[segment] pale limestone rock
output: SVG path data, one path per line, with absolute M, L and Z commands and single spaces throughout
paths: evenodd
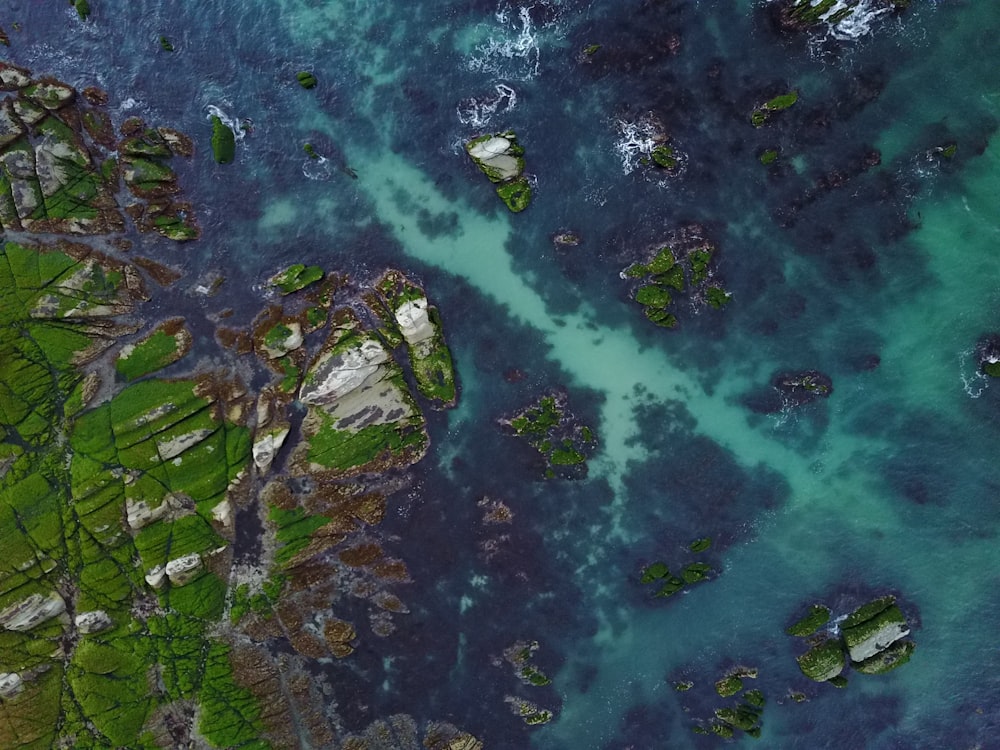
M 265 434 L 258 441 L 253 444 L 252 453 L 254 461 L 259 470 L 262 474 L 268 471 L 274 459 L 289 433 L 289 429 L 285 428 Z
M 2 90 L 11 90 L 25 87 L 30 84 L 31 80 L 29 73 L 25 70 L 5 63 L 0 63 L 0 82 Z
M 164 585 L 166 578 L 166 574 L 164 566 L 158 564 L 145 575 L 145 579 L 148 585 L 155 589 L 160 589 Z
M 24 128 L 21 122 L 15 117 L 10 100 L 4 100 L 0 106 L 0 147 L 5 146 L 20 137 L 24 132 Z
M 232 529 L 232 503 L 227 499 L 222 501 L 213 508 L 211 512 L 212 518 L 218 523 L 226 529 Z
M 425 297 L 406 301 L 395 310 L 395 319 L 406 342 L 412 346 L 429 339 L 435 335 L 435 329 L 430 320 L 427 309 L 428 302 Z
M 368 339 L 359 346 L 336 354 L 327 354 L 312 368 L 300 392 L 300 400 L 306 404 L 317 404 L 333 401 L 339 398 L 362 385 L 367 379 L 379 372 L 381 364 L 389 360 L 389 354 L 381 344 L 372 339 Z
M 861 662 L 879 653 L 898 640 L 908 635 L 910 631 L 906 622 L 893 621 L 887 623 L 862 641 L 849 645 L 849 651 L 851 662 Z
M 0 627 L 14 631 L 27 631 L 65 612 L 65 602 L 57 592 L 51 592 L 47 597 L 36 593 L 0 611 Z
M 496 171 L 496 177 L 502 181 L 514 178 L 521 174 L 521 164 L 517 158 L 507 153 L 512 144 L 507 138 L 500 136 L 495 136 L 489 139 L 474 145 L 467 151 L 472 158 Z
M 203 428 L 179 435 L 169 440 L 161 441 L 157 441 L 157 449 L 159 456 L 159 460 L 167 461 L 178 456 L 186 450 L 202 441 L 209 436 L 213 434 L 214 430 L 207 428 Z
M 75 616 L 75 625 L 78 631 L 85 634 L 93 633 L 102 631 L 112 627 L 113 623 L 108 614 L 102 610 L 83 612 Z
M 0 698 L 9 699 L 17 696 L 23 689 L 23 681 L 20 675 L 16 673 L 0 673 Z
M 300 324 L 296 322 L 290 322 L 285 327 L 289 330 L 289 334 L 285 338 L 270 345 L 263 344 L 263 349 L 269 359 L 275 359 L 283 356 L 289 352 L 299 348 L 303 342 L 303 337 Z
M 180 587 L 194 580 L 198 575 L 202 567 L 202 561 L 199 553 L 192 553 L 176 558 L 167 562 L 165 569 L 166 574 L 172 585 Z

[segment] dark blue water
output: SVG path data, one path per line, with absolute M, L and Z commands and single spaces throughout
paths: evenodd
M 413 580 L 397 591 L 410 610 L 387 639 L 358 631 L 363 646 L 349 660 L 319 669 L 346 732 L 395 713 L 453 722 L 495 748 L 685 748 L 718 744 L 690 730 L 722 704 L 711 684 L 735 664 L 757 667 L 766 697 L 761 748 L 990 748 L 997 720 L 996 583 L 998 389 L 977 375 L 972 350 L 981 334 L 999 328 L 996 199 L 1000 166 L 993 140 L 1000 106 L 995 76 L 997 11 L 990 3 L 921 2 L 850 40 L 778 33 L 764 2 L 363 2 L 125 3 L 96 0 L 87 24 L 58 2 L 6 2 L 1 21 L 11 37 L 8 59 L 73 83 L 105 87 L 117 119 L 133 114 L 189 132 L 199 149 L 177 174 L 205 229 L 201 241 L 181 246 L 146 238 L 136 251 L 186 269 L 182 286 L 215 269 L 227 279 L 212 301 L 190 297 L 190 316 L 234 307 L 236 322 L 248 322 L 265 301 L 260 282 L 290 261 L 318 263 L 364 282 L 391 264 L 415 272 L 441 310 L 463 388 L 457 409 L 431 418 L 432 449 L 378 531 L 389 553 L 405 560 Z M 785 627 L 814 600 L 844 612 L 877 594 L 892 592 L 903 602 L 918 647 L 910 663 L 886 676 L 853 676 L 846 691 L 812 683 L 799 674 Z M 618 273 L 695 222 L 718 248 L 717 278 L 734 296 L 722 312 L 680 300 L 674 332 L 649 325 Z M 536 455 L 496 423 L 556 386 L 566 388 L 576 415 L 596 428 L 601 444 L 583 480 L 543 480 Z M 461 149 L 466 138 L 514 128 L 536 185 L 533 204 L 511 216 Z M 709 535 L 714 580 L 665 601 L 637 583 L 641 567 L 657 559 L 686 565 L 690 540 Z M 830 398 L 783 410 L 770 383 L 778 373 L 822 370 L 835 384 Z M 232 165 L 217 166 L 210 157 L 208 107 L 253 124 Z M 639 163 L 643 132 L 667 135 L 685 161 L 680 175 L 669 178 Z M 539 640 L 533 660 L 553 681 L 543 688 L 522 685 L 501 655 L 516 640 Z M 757 130 L 748 122 L 753 107 L 794 88 L 800 101 Z M 507 696 L 518 696 L 556 713 L 550 724 L 530 729 L 510 709 Z M 510 525 L 483 521 L 484 495 L 511 507 Z M 579 247 L 556 248 L 550 236 L 565 229 L 581 236 Z M 298 69 L 314 70 L 320 85 L 306 92 L 293 79 Z M 952 160 L 927 155 L 950 141 L 959 145 Z M 316 165 L 301 150 L 307 141 L 329 161 Z M 757 159 L 769 147 L 781 152 L 771 168 Z M 160 51 L 159 35 L 169 36 L 177 51 Z M 680 678 L 696 683 L 688 693 L 673 690 Z

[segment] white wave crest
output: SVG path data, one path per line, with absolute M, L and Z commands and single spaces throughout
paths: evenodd
M 959 374 L 963 384 L 963 391 L 971 398 L 978 399 L 989 386 L 990 377 L 979 370 L 979 360 L 975 349 L 970 349 L 960 353 L 960 370 Z M 968 376 L 966 368 L 971 361 L 973 364 L 972 374 Z
M 825 37 L 843 41 L 857 40 L 871 33 L 875 24 L 881 17 L 891 13 L 892 9 L 879 0 L 838 0 L 820 15 L 819 19 L 825 27 Z M 811 8 L 820 5 L 824 0 L 807 0 Z
M 619 132 L 620 136 L 613 146 L 621 159 L 623 173 L 628 174 L 634 171 L 644 157 L 648 158 L 653 149 L 662 142 L 665 136 L 659 123 L 652 116 L 644 116 L 635 121 L 616 120 L 615 124 Z
M 537 35 L 530 14 L 530 7 L 523 7 L 518 10 L 517 21 L 512 20 L 509 6 L 502 5 L 496 14 L 497 21 L 505 27 L 504 31 L 517 33 L 512 37 L 506 35 L 496 38 L 491 35 L 486 42 L 476 47 L 478 54 L 470 59 L 468 64 L 469 70 L 486 72 L 500 78 L 511 80 L 528 80 L 536 77 L 539 71 L 540 53 Z
M 495 95 L 489 95 L 477 98 L 473 97 L 461 100 L 457 106 L 458 118 L 462 124 L 469 125 L 475 128 L 483 128 L 497 112 L 505 114 L 511 111 L 517 104 L 517 96 L 515 90 L 511 87 L 503 83 L 495 85 Z
M 315 158 L 306 158 L 302 167 L 302 172 L 305 177 L 311 180 L 326 181 L 331 178 L 333 170 L 330 160 L 322 156 Z
M 233 131 L 236 141 L 243 141 L 247 132 L 244 127 L 244 121 L 239 120 L 236 116 L 230 115 L 220 108 L 214 105 L 207 105 L 206 110 L 207 114 L 205 119 L 209 119 L 213 116 L 217 117 Z

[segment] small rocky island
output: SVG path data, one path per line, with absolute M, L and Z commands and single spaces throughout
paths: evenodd
M 887 595 L 863 604 L 845 616 L 834 621 L 836 629 L 830 632 L 818 633 L 831 619 L 832 612 L 824 605 L 812 605 L 807 613 L 786 630 L 787 634 L 806 640 L 809 649 L 797 657 L 799 668 L 805 676 L 817 682 L 829 682 L 837 687 L 844 687 L 848 684 L 844 672 L 848 665 L 857 673 L 870 675 L 883 674 L 905 664 L 909 659 L 915 647 L 913 642 L 905 639 L 910 633 L 910 627 L 894 596 Z
M 525 164 L 523 147 L 517 143 L 517 136 L 512 130 L 501 133 L 482 135 L 465 143 L 465 150 L 471 159 L 496 187 L 496 191 L 510 211 L 516 213 L 524 210 L 530 203 L 532 192 L 530 183 L 524 173 Z

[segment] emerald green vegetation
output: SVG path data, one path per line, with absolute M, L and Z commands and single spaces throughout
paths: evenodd
M 711 266 L 715 252 L 715 247 L 707 243 L 689 247 L 677 255 L 670 246 L 659 247 L 647 263 L 634 263 L 621 272 L 622 278 L 634 280 L 639 283 L 633 294 L 635 300 L 643 307 L 646 318 L 660 327 L 671 328 L 676 326 L 678 321 L 675 315 L 668 311 L 677 295 L 686 293 L 691 300 L 706 303 L 714 309 L 720 309 L 729 302 L 731 295 L 716 283 L 710 284 L 714 277 L 714 272 Z
M 303 149 L 308 156 L 312 159 L 319 159 L 319 154 L 315 150 L 312 144 L 307 142 L 303 145 Z
M 554 478 L 557 473 L 556 467 L 561 467 L 564 476 L 579 476 L 576 472 L 568 474 L 564 473 L 574 468 L 585 469 L 587 457 L 596 446 L 596 439 L 592 429 L 579 423 L 567 407 L 565 394 L 553 393 L 540 398 L 538 402 L 510 418 L 501 422 L 512 428 L 516 435 L 522 437 L 545 458 L 547 465 L 545 472 L 546 478 Z
M 776 162 L 779 156 L 779 151 L 773 147 L 762 152 L 759 156 L 759 160 L 762 165 L 768 166 Z
M 600 49 L 602 45 L 598 44 L 590 44 L 583 49 L 583 54 L 587 56 L 592 56 Z
M 991 362 L 987 361 L 982 364 L 981 368 L 983 373 L 991 377 L 1000 377 L 1000 361 L 996 362 Z
M 436 407 L 449 407 L 454 405 L 457 393 L 455 373 L 451 354 L 444 339 L 442 322 L 437 308 L 429 304 L 423 289 L 397 270 L 390 270 L 385 273 L 375 286 L 378 303 L 375 307 L 381 314 L 385 330 L 389 333 L 386 344 L 394 347 L 400 340 L 406 343 L 407 351 L 418 391 Z
M 540 648 L 537 641 L 530 642 L 518 641 L 503 651 L 505 659 L 523 684 L 539 687 L 543 687 L 551 684 L 551 680 L 536 666 L 531 661 L 532 654 Z
M 660 144 L 651 150 L 650 155 L 655 164 L 666 169 L 676 169 L 679 165 L 679 161 L 672 146 L 664 144 Z
M 804 675 L 818 681 L 832 681 L 838 687 L 846 687 L 847 681 L 841 674 L 849 660 L 854 671 L 864 674 L 881 674 L 907 663 L 916 645 L 911 641 L 901 640 L 910 632 L 905 616 L 897 605 L 895 597 L 890 595 L 877 598 L 862 605 L 840 620 L 840 636 L 833 638 L 825 638 L 813 643 L 809 651 L 796 658 Z M 808 614 L 785 631 L 792 636 L 810 636 L 829 621 L 831 613 L 824 605 L 812 605 Z
M 268 285 L 276 288 L 284 295 L 291 294 L 319 281 L 324 278 L 324 271 L 318 266 L 306 266 L 302 264 L 294 264 L 268 279 Z
M 161 35 L 159 38 L 159 42 L 161 49 L 167 52 L 173 52 L 174 48 L 172 44 L 167 37 Z
M 707 551 L 711 546 L 712 542 L 711 538 L 698 538 L 691 542 L 688 547 L 689 551 L 696 553 Z
M 743 682 L 739 677 L 731 675 L 718 680 L 715 684 L 716 692 L 722 697 L 729 697 L 734 695 L 743 689 Z
M 76 246 L 46 247 L 7 243 L 0 254 L 0 332 L 0 361 L 4 370 L 0 413 L 5 429 L 17 442 L 2 444 L 15 459 L 0 480 L 0 541 L 5 555 L 0 567 L 0 608 L 32 599 L 61 603 L 67 574 L 73 578 L 76 612 L 102 612 L 108 621 L 99 634 L 81 634 L 75 648 L 64 652 L 54 646 L 68 626 L 49 616 L 27 632 L 4 631 L 0 639 L 0 671 L 48 670 L 28 679 L 25 693 L 0 705 L 0 746 L 47 747 L 73 742 L 74 746 L 154 747 L 151 741 L 139 740 L 156 709 L 169 701 L 183 698 L 200 704 L 203 716 L 219 708 L 221 722 L 239 697 L 227 659 L 202 672 L 200 655 L 191 662 L 186 678 L 181 654 L 223 648 L 208 639 L 205 623 L 221 615 L 226 585 L 214 574 L 196 571 L 188 578 L 161 576 L 156 586 L 165 617 L 144 623 L 132 614 L 133 599 L 157 592 L 148 582 L 157 568 L 188 554 L 199 560 L 227 545 L 213 528 L 212 512 L 250 456 L 246 429 L 214 416 L 211 405 L 221 394 L 193 381 L 142 381 L 89 411 L 82 395 L 74 418 L 64 417 L 61 407 L 85 380 L 76 365 L 110 347 L 124 330 L 112 318 L 131 309 L 135 300 L 123 266 Z M 146 674 L 150 665 L 162 664 L 166 694 L 153 693 Z M 244 702 L 241 715 L 260 737 L 255 701 Z M 230 746 L 231 736 L 210 727 L 204 732 L 220 746 Z M 214 680 L 225 689 L 216 696 L 208 687 Z M 30 705 L 30 724 L 16 718 Z M 157 636 L 169 632 L 168 642 Z
M 303 88 L 310 89 L 317 85 L 317 80 L 313 73 L 308 71 L 301 71 L 296 74 L 296 79 Z
M 517 142 L 517 136 L 512 130 L 503 133 L 482 135 L 467 142 L 464 147 L 471 159 L 492 182 L 497 184 L 496 191 L 510 211 L 516 213 L 522 211 L 529 205 L 532 193 L 529 181 L 523 174 L 525 165 L 524 150 Z
M 840 643 L 834 639 L 828 639 L 822 641 L 797 658 L 798 665 L 803 673 L 808 677 L 818 682 L 826 681 L 840 674 L 846 663 L 845 655 Z
M 772 114 L 789 108 L 795 104 L 798 100 L 798 91 L 792 91 L 785 94 L 776 96 L 754 109 L 751 115 L 751 121 L 754 127 L 761 127 L 768 121 Z
M 705 703 L 716 701 L 716 697 L 737 699 L 727 704 L 713 708 L 710 716 L 702 719 L 696 719 L 691 728 L 694 733 L 705 735 L 714 735 L 725 738 L 734 738 L 737 732 L 742 732 L 754 738 L 759 737 L 762 729 L 761 718 L 766 701 L 763 692 L 758 689 L 745 689 L 744 679 L 756 679 L 758 670 L 736 667 L 714 683 L 714 694 L 704 696 L 689 706 L 685 705 L 685 711 L 704 710 Z M 695 686 L 689 681 L 675 682 L 675 689 L 687 691 Z M 745 690 L 741 698 L 737 696 Z
M 640 573 L 640 583 L 644 585 L 655 584 L 655 597 L 664 598 L 669 597 L 696 583 L 709 580 L 709 575 L 712 571 L 711 566 L 701 562 L 692 562 L 682 569 L 678 575 L 672 574 L 667 564 L 662 561 L 656 561 L 644 567 Z M 707 538 L 701 538 L 693 541 L 688 547 L 689 552 L 698 553 L 706 551 L 711 546 L 711 540 Z
M 217 163 L 222 164 L 231 163 L 235 157 L 235 136 L 231 128 L 226 124 L 216 115 L 212 115 L 211 119 L 213 130 L 211 141 L 212 149 L 214 158 Z
M 504 182 L 497 186 L 496 191 L 510 211 L 516 213 L 524 210 L 529 205 L 532 193 L 530 185 L 528 181 L 525 177 L 520 177 Z
M 88 0 L 70 0 L 70 5 L 73 6 L 76 10 L 80 19 L 86 21 L 89 17 L 91 11 Z
M 802 637 L 810 635 L 815 632 L 829 621 L 831 612 L 828 608 L 822 605 L 812 605 L 808 613 L 785 630 L 788 635 Z
M 116 370 L 126 380 L 133 380 L 161 369 L 177 361 L 187 354 L 192 344 L 191 334 L 183 325 L 183 319 L 165 322 L 153 332 L 136 343 L 123 347 L 115 363 Z

